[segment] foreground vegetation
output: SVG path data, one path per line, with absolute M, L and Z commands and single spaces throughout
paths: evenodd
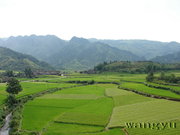
M 170 85 L 160 84 L 153 82 L 146 82 L 146 74 L 137 74 L 113 73 L 107 72 L 100 74 L 80 74 L 76 73 L 63 76 L 50 75 L 42 76 L 38 76 L 38 78 L 19 78 L 23 90 L 16 97 L 17 99 L 22 100 L 27 98 L 27 101 L 21 103 L 21 107 L 13 112 L 13 119 L 18 116 L 19 120 L 17 123 L 17 132 L 11 132 L 11 134 L 32 135 L 40 134 L 47 135 L 88 135 L 149 135 L 155 134 L 160 135 L 178 135 L 180 129 L 178 125 L 180 122 L 180 103 L 177 101 L 173 101 L 143 96 L 124 89 L 131 89 L 152 95 L 161 96 L 167 98 L 180 99 L 179 94 L 171 91 L 163 89 L 164 87 L 179 91 L 179 87 Z M 171 122 L 175 122 L 178 126 L 175 128 L 166 128 L 162 130 L 144 128 L 128 128 L 125 123 L 132 122 L 136 123 L 141 122 L 148 122 L 153 123 L 162 122 L 166 123 Z M 0 103 L 2 107 L 7 95 L 6 90 L 6 83 L 0 83 Z M 156 88 L 145 85 L 146 84 L 157 86 L 161 86 L 161 88 Z M 48 89 L 57 89 L 51 92 L 47 92 Z M 173 72 L 179 77 L 179 73 Z M 159 73 L 154 75 L 159 77 Z

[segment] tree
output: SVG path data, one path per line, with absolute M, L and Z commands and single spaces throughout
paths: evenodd
M 16 104 L 17 102 L 16 98 L 14 94 L 9 94 L 6 100 L 6 102 L 9 106 L 14 107 L 12 105 Z
M 95 82 L 96 81 L 93 80 L 89 81 L 89 84 L 94 84 Z
M 165 80 L 166 77 L 164 72 L 161 72 L 159 79 L 161 80 Z
M 12 70 L 7 70 L 4 75 L 5 76 L 10 77 L 14 77 L 14 74 Z
M 168 77 L 168 81 L 171 83 L 177 83 L 178 81 L 175 75 L 173 74 L 172 74 Z
M 33 78 L 34 76 L 33 72 L 32 72 L 31 68 L 26 68 L 24 72 L 26 77 L 29 78 Z
M 146 79 L 148 82 L 152 82 L 154 79 L 154 73 L 152 72 L 150 72 L 146 78 Z
M 6 91 L 10 94 L 18 94 L 21 90 L 22 92 L 22 88 L 19 82 L 16 78 L 10 78 L 7 84 L 7 86 Z
M 103 71 L 104 67 L 104 64 L 100 64 L 102 63 L 99 64 L 96 66 L 94 68 L 95 71 Z
M 146 65 L 146 69 L 145 69 L 147 73 L 154 72 L 156 72 L 158 69 L 158 67 L 152 63 L 150 64 L 147 66 Z

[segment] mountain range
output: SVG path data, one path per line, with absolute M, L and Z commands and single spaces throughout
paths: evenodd
M 163 56 L 158 56 L 152 59 L 151 60 L 155 62 L 166 63 L 179 63 L 180 61 L 180 51 L 172 54 L 168 54 Z
M 180 58 L 178 57 L 174 60 L 168 60 L 176 57 L 169 57 L 176 53 L 180 52 L 180 43 L 174 42 L 164 42 L 144 40 L 109 40 L 89 39 L 74 37 L 69 41 L 61 39 L 53 35 L 41 36 L 32 35 L 30 36 L 23 36 L 11 37 L 4 39 L 0 39 L 0 46 L 8 48 L 21 53 L 30 55 L 34 57 L 40 61 L 44 61 L 51 65 L 57 69 L 83 70 L 92 68 L 96 65 L 105 61 L 107 62 L 114 61 L 141 61 L 150 60 L 158 62 L 180 62 Z M 167 57 L 169 58 L 167 61 Z
M 40 61 L 33 57 L 29 55 L 24 54 L 13 51 L 10 49 L 2 47 L 0 47 L 0 70 L 21 70 L 21 71 L 25 69 L 25 68 L 29 68 L 37 70 L 37 69 L 42 70 L 52 70 L 55 69 L 48 64 L 44 62 Z
M 180 51 L 180 43 L 176 42 L 161 42 L 157 41 L 141 40 L 104 40 L 92 39 L 88 39 L 92 42 L 96 42 L 98 41 L 104 43 L 105 43 L 113 47 L 115 47 L 122 50 L 126 50 L 129 51 L 134 54 L 140 57 L 142 57 L 146 59 L 146 60 L 150 60 L 156 57 L 157 56 L 163 56 L 168 54 L 172 54 L 177 52 Z

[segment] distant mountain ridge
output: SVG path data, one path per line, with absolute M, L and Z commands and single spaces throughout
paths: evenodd
M 180 64 L 180 50 L 179 52 L 171 54 L 169 54 L 162 56 L 158 56 L 150 60 L 152 61 L 162 63 L 178 63 L 179 62 Z
M 59 38 L 53 35 L 41 36 L 32 35 L 30 36 L 26 36 L 10 37 L 2 43 L 1 42 L 0 46 L 3 46 L 19 52 L 31 55 L 40 60 L 47 61 L 52 54 L 57 53 L 65 44 L 66 46 L 66 41 L 62 40 Z
M 180 52 L 180 43 L 176 42 L 162 42 L 158 41 L 142 40 L 104 40 L 92 39 L 88 39 L 92 42 L 97 42 L 97 41 L 108 44 L 109 45 L 118 48 L 122 50 L 126 50 L 129 51 L 134 54 L 140 57 L 142 57 L 146 59 L 147 60 L 149 60 L 157 56 L 161 56 L 178 52 L 179 50 Z
M 142 60 L 141 58 L 135 55 L 130 52 L 118 49 L 110 46 L 106 44 L 100 42 L 96 42 L 94 43 L 90 42 L 86 39 L 82 38 L 74 37 L 69 41 L 62 40 L 55 36 L 51 35 L 45 36 L 40 36 L 33 35 L 29 36 L 25 36 L 23 37 L 21 36 L 8 38 L 7 40 L 0 44 L 0 46 L 4 46 L 19 52 L 28 54 L 33 56 L 40 60 L 42 60 L 54 66 L 58 69 L 66 69 L 81 70 L 88 69 L 93 67 L 98 63 L 106 61 L 123 60 L 129 61 Z
M 89 69 L 102 62 L 107 61 L 107 62 L 112 61 L 139 61 L 150 60 L 158 56 L 163 56 L 168 54 L 172 54 L 180 51 L 180 43 L 174 42 L 161 42 L 157 41 L 139 40 L 107 40 L 89 39 L 74 37 L 70 41 L 63 40 L 53 35 L 41 36 L 32 35 L 30 36 L 26 36 L 10 37 L 5 40 L 0 40 L 0 45 L 25 54 L 31 55 L 39 60 L 44 61 L 50 64 L 58 69 L 65 69 L 80 70 Z
M 53 56 L 54 60 L 51 64 L 55 65 L 57 67 L 61 67 L 62 64 L 62 68 L 77 69 L 75 70 L 82 69 L 86 69 L 91 68 L 100 63 L 106 61 L 111 61 L 115 60 L 122 61 L 120 60 L 129 61 L 136 61 L 141 60 L 141 58 L 127 51 L 123 51 L 103 43 L 97 42 L 92 43 L 90 42 L 86 39 L 74 37 L 68 42 L 70 43 L 66 46 L 56 54 Z
M 10 49 L 2 47 L 0 47 L 0 69 L 3 70 L 24 70 L 26 68 L 38 69 L 45 70 L 52 70 L 55 69 L 48 64 L 44 62 L 40 61 L 33 57 L 29 55 L 27 55 L 13 51 Z

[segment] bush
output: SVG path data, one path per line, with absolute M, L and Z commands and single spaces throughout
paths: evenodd
M 148 82 L 152 82 L 154 80 L 154 76 L 153 72 L 150 72 L 146 78 L 146 79 Z

